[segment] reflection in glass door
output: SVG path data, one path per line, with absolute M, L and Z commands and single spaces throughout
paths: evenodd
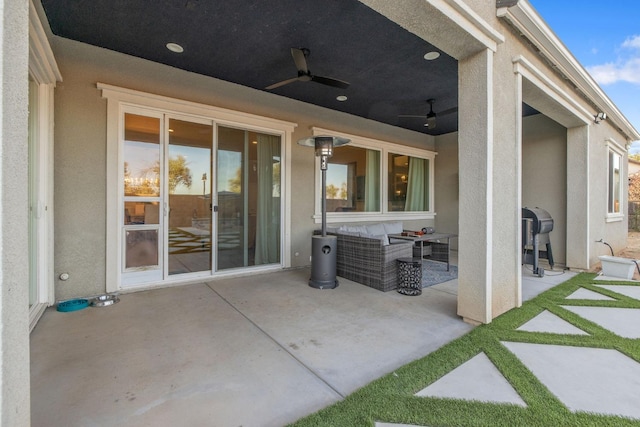
M 211 237 L 212 229 L 211 173 L 213 134 L 213 125 L 169 119 L 169 139 L 167 168 L 168 180 L 169 213 L 168 234 L 168 275 L 205 271 L 210 271 L 212 263 Z
M 162 280 L 162 268 L 160 252 L 162 236 L 160 208 L 162 201 L 160 164 L 162 164 L 162 153 L 160 141 L 161 118 L 127 113 L 125 117 L 123 155 L 123 184 L 124 189 L 123 212 L 123 249 L 122 260 L 123 270 L 133 282 L 144 280 Z
M 218 126 L 218 137 L 217 197 L 218 203 L 217 226 L 217 270 L 259 265 L 279 263 L 281 258 L 280 247 L 281 212 L 280 192 L 281 184 L 280 170 L 281 164 L 280 149 L 281 145 L 280 136 L 267 135 L 245 130 Z

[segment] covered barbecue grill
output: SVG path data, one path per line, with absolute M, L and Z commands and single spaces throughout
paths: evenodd
M 549 238 L 549 234 L 553 229 L 554 222 L 552 217 L 546 210 L 539 208 L 528 208 L 526 207 L 522 209 L 522 238 L 523 260 L 523 264 L 531 264 L 533 267 L 533 273 L 541 277 L 544 275 L 544 269 L 539 266 L 539 258 L 546 258 L 552 270 L 554 266 L 551 244 Z M 545 245 L 543 250 L 541 245 Z

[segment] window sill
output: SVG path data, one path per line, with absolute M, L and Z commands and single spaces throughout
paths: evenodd
M 363 222 L 370 221 L 413 220 L 430 220 L 435 219 L 435 213 L 429 212 L 388 212 L 384 213 L 376 212 L 348 212 L 338 213 L 332 212 L 327 214 L 327 223 Z M 321 223 L 322 217 L 321 213 L 313 216 L 313 218 L 315 223 Z
M 620 222 L 624 220 L 624 215 L 620 213 L 613 213 L 611 214 L 607 214 L 605 220 L 607 223 L 616 222 Z

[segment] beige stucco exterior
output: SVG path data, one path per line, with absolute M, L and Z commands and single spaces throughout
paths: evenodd
M 28 176 L 27 150 L 28 58 L 29 41 L 27 1 L 3 1 L 0 9 L 4 25 L 0 26 L 0 55 L 2 62 L 0 74 L 2 123 L 0 127 L 0 325 L 0 424 L 4 426 L 28 426 L 30 422 L 29 375 L 29 323 L 28 304 L 29 300 L 28 273 L 28 230 L 25 214 L 28 210 L 27 190 Z
M 627 226 L 624 218 L 607 217 L 607 153 L 612 144 L 622 150 L 640 136 L 545 27 L 526 1 L 509 2 L 509 7 L 496 10 L 495 2 L 480 0 L 406 0 L 398 2 L 362 0 L 366 4 L 459 60 L 459 132 L 437 137 L 428 136 L 165 66 L 47 34 L 63 79 L 55 88 L 54 209 L 55 213 L 54 266 L 50 283 L 54 296 L 51 301 L 100 294 L 109 289 L 108 240 L 108 193 L 116 183 L 107 179 L 108 129 L 108 102 L 97 85 L 105 84 L 150 94 L 280 120 L 294 125 L 290 143 L 290 192 L 292 202 L 288 205 L 289 257 L 283 264 L 292 267 L 308 266 L 311 249 L 309 237 L 319 224 L 314 217 L 316 168 L 311 150 L 294 144 L 314 127 L 439 153 L 435 161 L 435 218 L 404 221 L 407 229 L 429 226 L 458 234 L 459 284 L 458 314 L 471 323 L 484 323 L 521 304 L 520 277 L 521 265 L 520 208 L 526 206 L 542 206 L 554 216 L 555 227 L 551 237 L 556 263 L 578 270 L 591 268 L 604 248 L 594 241 L 603 238 L 616 249 L 625 247 Z M 28 259 L 27 226 L 23 213 L 27 211 L 27 121 L 28 1 L 3 1 L 2 52 L 2 140 L 0 237 L 1 241 L 0 356 L 1 371 L 0 407 L 2 425 L 29 425 L 28 312 Z M 543 113 L 522 119 L 522 102 Z M 606 111 L 609 119 L 596 125 L 592 117 L 599 111 Z M 57 280 L 61 272 L 70 274 L 67 281 Z M 626 212 L 626 195 L 621 211 Z

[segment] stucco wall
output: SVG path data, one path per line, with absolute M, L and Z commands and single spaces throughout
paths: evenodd
M 615 252 L 621 251 L 626 246 L 628 227 L 627 215 L 628 211 L 628 180 L 624 178 L 622 192 L 624 202 L 620 209 L 626 216 L 615 221 L 607 222 L 608 198 L 608 154 L 607 139 L 611 139 L 616 142 L 625 153 L 622 163 L 624 171 L 622 176 L 626 177 L 626 170 L 627 166 L 626 143 L 607 120 L 591 127 L 590 132 L 589 158 L 590 180 L 590 215 L 591 221 L 589 229 L 590 233 L 590 246 L 589 257 L 592 265 L 599 262 L 598 255 L 610 255 L 609 247 L 595 241 L 602 239 L 611 245 Z
M 435 208 L 437 213 L 434 226 L 437 232 L 441 232 L 458 234 L 459 181 L 458 158 L 458 148 L 457 133 L 450 134 L 436 137 L 436 150 L 438 154 L 436 158 L 435 179 Z M 458 239 L 451 240 L 451 249 L 458 250 Z
M 522 164 L 522 206 L 532 208 L 538 207 L 547 210 L 554 220 L 554 228 L 549 236 L 553 252 L 553 257 L 556 264 L 565 264 L 566 260 L 567 172 L 566 129 L 543 115 L 538 114 L 523 119 Z
M 28 2 L 11 0 L 2 2 L 0 6 L 2 22 L 0 26 L 0 56 L 2 60 L 0 78 L 2 122 L 0 129 L 0 365 L 0 425 L 22 427 L 30 426 L 29 365 L 29 305 L 28 190 L 28 125 L 27 121 L 28 103 L 28 55 L 29 49 L 28 34 Z
M 55 98 L 56 119 L 55 128 L 55 233 L 56 237 L 55 256 L 56 276 L 63 272 L 70 273 L 69 281 L 56 283 L 56 299 L 99 294 L 105 292 L 106 186 L 114 183 L 106 183 L 106 101 L 95 86 L 97 82 L 105 83 L 137 90 L 289 121 L 299 124 L 293 133 L 291 181 L 291 243 L 292 267 L 308 265 L 311 248 L 310 235 L 320 226 L 313 221 L 315 160 L 313 150 L 296 145 L 295 141 L 310 134 L 310 127 L 315 126 L 419 148 L 435 149 L 430 137 L 368 120 L 291 100 L 272 94 L 213 79 L 99 48 L 53 36 L 52 47 L 64 81 L 56 87 Z M 413 228 L 434 225 L 429 221 L 407 221 L 405 226 Z

